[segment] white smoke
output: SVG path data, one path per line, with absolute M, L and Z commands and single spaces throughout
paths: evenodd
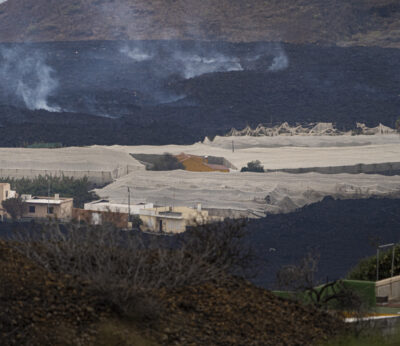
M 22 49 L 15 48 L 13 49 L 4 49 L 0 51 L 0 76 L 1 78 L 0 83 L 7 83 L 7 87 L 9 92 L 13 93 L 23 101 L 28 109 L 33 110 L 46 110 L 52 112 L 61 112 L 60 108 L 56 106 L 50 106 L 48 102 L 48 97 L 52 95 L 58 86 L 58 82 L 54 76 L 54 70 L 45 63 L 45 59 L 41 54 L 23 51 Z
M 276 71 L 281 71 L 289 67 L 289 59 L 283 49 L 279 49 L 273 60 L 271 65 L 268 70 L 271 71 L 275 72 Z
M 168 47 L 165 51 L 143 47 L 142 43 L 138 42 L 133 44 L 127 45 L 120 49 L 120 53 L 125 55 L 135 62 L 141 62 L 156 59 L 163 55 L 163 64 L 157 68 L 158 72 L 152 71 L 158 73 L 165 77 L 171 74 L 178 74 L 187 79 L 193 78 L 208 73 L 224 72 L 265 69 L 272 72 L 280 71 L 286 69 L 289 65 L 289 59 L 281 45 L 271 45 L 259 47 L 253 51 L 241 56 L 223 53 L 219 50 L 210 50 L 198 44 L 191 48 L 185 48 L 178 45 Z M 267 58 L 272 60 L 268 60 L 269 65 L 265 66 Z
M 175 60 L 182 65 L 182 73 L 186 79 L 195 77 L 203 74 L 210 73 L 219 72 L 242 71 L 243 69 L 239 59 L 235 57 L 229 57 L 221 54 L 203 55 L 193 54 L 182 52 L 178 52 L 173 55 Z
M 0 0 L 0 4 L 4 3 L 8 0 Z
M 136 62 L 141 62 L 149 60 L 153 59 L 153 55 L 148 53 L 141 49 L 137 47 L 131 48 L 127 46 L 125 46 L 119 50 L 121 53 L 127 56 Z

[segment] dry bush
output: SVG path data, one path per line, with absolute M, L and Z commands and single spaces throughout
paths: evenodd
M 154 318 L 154 308 L 148 308 L 157 305 L 148 294 L 159 288 L 172 288 L 189 285 L 194 285 L 211 280 L 221 280 L 230 274 L 245 270 L 252 260 L 251 250 L 242 244 L 245 233 L 244 223 L 228 222 L 210 225 L 199 225 L 181 236 L 151 236 L 138 232 L 126 232 L 120 231 L 110 224 L 99 226 L 80 225 L 76 223 L 64 226 L 54 222 L 48 224 L 39 232 L 19 232 L 15 237 L 14 246 L 26 256 L 51 272 L 69 274 L 91 283 L 91 288 L 100 294 L 120 311 L 128 314 L 137 313 L 139 309 L 143 318 Z
M 288 265 L 283 267 L 277 274 L 277 283 L 280 288 L 289 290 L 293 293 L 293 297 L 306 303 L 311 304 L 320 309 L 328 309 L 332 308 L 338 310 L 344 310 L 363 313 L 366 308 L 362 299 L 356 292 L 346 286 L 342 280 L 336 280 L 322 284 L 323 283 L 317 281 L 315 277 L 318 270 L 318 266 L 320 255 L 312 252 L 308 252 L 298 265 Z

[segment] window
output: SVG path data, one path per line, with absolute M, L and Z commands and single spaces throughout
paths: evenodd
M 54 207 L 49 207 L 48 210 L 48 214 L 53 214 L 54 212 Z
M 6 199 L 7 199 L 9 195 L 9 191 L 7 189 L 6 194 Z
M 29 206 L 29 213 L 35 213 L 35 206 Z

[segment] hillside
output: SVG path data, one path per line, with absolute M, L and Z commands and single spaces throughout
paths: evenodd
M 161 289 L 153 294 L 154 305 L 141 305 L 137 303 L 129 318 L 116 312 L 114 306 L 90 287 L 91 282 L 83 282 L 71 275 L 53 274 L 36 265 L 9 247 L 7 243 L 0 241 L 0 339 L 2 345 L 122 345 L 258 345 L 284 345 L 315 344 L 332 336 L 343 330 L 343 323 L 327 313 L 280 298 L 241 279 L 233 278 L 227 282 L 214 283 L 210 282 L 195 286 L 183 287 L 172 290 Z
M 136 39 L 186 39 L 219 40 L 240 42 L 259 41 L 280 41 L 294 43 L 308 43 L 379 46 L 386 47 L 400 47 L 400 4 L 395 0 L 358 0 L 354 1 L 340 0 L 256 0 L 249 2 L 238 0 L 208 0 L 202 1 L 186 0 L 76 0 L 63 2 L 56 0 L 8 0 L 0 4 L 0 41 L 50 41 Z

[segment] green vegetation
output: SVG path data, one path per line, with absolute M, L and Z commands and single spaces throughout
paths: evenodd
M 349 273 L 347 279 L 358 280 L 376 281 L 377 264 L 377 260 L 376 255 L 361 260 Z M 381 252 L 379 257 L 379 279 L 383 279 L 391 277 L 392 255 L 392 249 L 389 250 Z M 394 269 L 394 275 L 400 275 L 400 245 L 395 246 Z
M 298 300 L 305 304 L 314 304 L 314 295 L 321 293 L 321 297 L 320 300 L 328 299 L 328 308 L 339 308 L 346 309 L 346 306 L 338 306 L 338 300 L 345 305 L 347 303 L 346 299 L 342 300 L 342 298 L 351 298 L 353 301 L 354 299 L 346 293 L 351 292 L 355 297 L 359 297 L 364 307 L 369 308 L 374 307 L 376 303 L 375 290 L 375 283 L 370 281 L 342 280 L 335 283 L 333 287 L 324 287 L 327 285 L 321 285 L 315 288 L 315 293 L 308 291 L 301 292 L 279 291 L 274 291 L 273 293 L 281 298 Z M 346 292 L 343 297 L 337 294 L 344 291 Z M 333 295 L 338 295 L 338 299 L 330 299 Z M 321 292 L 324 288 L 326 292 Z M 354 302 L 350 301 L 350 305 Z M 353 307 L 349 306 L 350 310 Z
M 246 167 L 242 167 L 241 172 L 260 172 L 260 173 L 264 172 L 264 168 L 259 160 L 255 160 L 255 161 L 248 162 Z
M 400 117 L 396 120 L 395 125 L 395 129 L 398 130 L 396 131 L 400 133 Z
M 2 201 L 2 206 L 11 217 L 13 221 L 17 220 L 23 216 L 24 208 L 25 206 L 23 201 L 19 197 L 17 198 L 10 198 Z
M 50 194 L 53 195 L 57 192 L 62 197 L 70 197 L 74 198 L 74 206 L 81 208 L 83 207 L 84 203 L 92 201 L 100 198 L 95 193 L 90 191 L 94 186 L 88 181 L 87 176 L 81 179 L 77 179 L 66 177 L 39 176 L 39 177 L 31 179 L 25 178 L 20 179 L 8 178 L 4 178 L 0 179 L 0 182 L 6 182 L 11 184 L 12 189 L 15 189 L 19 195 L 24 194 L 28 194 L 36 196 L 47 196 L 50 188 Z
M 140 226 L 143 225 L 143 222 L 139 215 L 131 215 L 130 222 L 132 222 L 132 227 L 135 229 L 140 229 Z
M 374 307 L 376 304 L 375 286 L 375 282 L 371 281 L 346 280 L 343 280 L 344 285 L 349 289 L 350 289 L 358 295 L 368 307 Z
M 26 145 L 27 148 L 35 148 L 33 149 L 42 148 L 49 148 L 47 149 L 55 148 L 59 148 L 63 147 L 62 143 L 50 143 L 38 142 L 34 142 L 34 143 Z

